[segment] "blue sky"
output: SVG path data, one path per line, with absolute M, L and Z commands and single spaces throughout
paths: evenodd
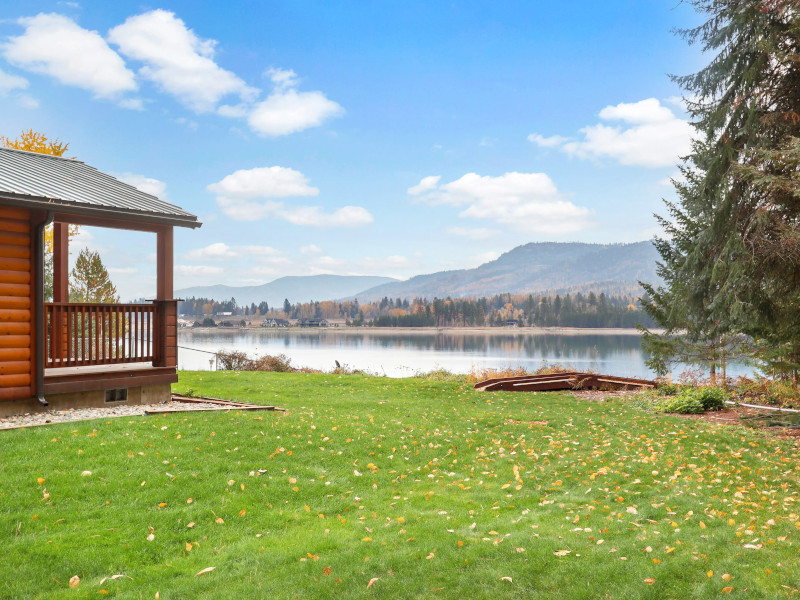
M 0 21 L 0 134 L 13 137 L 29 127 L 70 143 L 70 154 L 199 215 L 203 228 L 176 232 L 176 287 L 204 284 L 254 285 L 282 276 L 324 273 L 385 275 L 403 278 L 434 271 L 476 266 L 520 244 L 536 241 L 628 242 L 649 239 L 656 231 L 653 215 L 672 194 L 668 181 L 692 133 L 682 109 L 680 91 L 667 75 L 695 72 L 704 58 L 671 32 L 697 23 L 697 16 L 675 0 L 524 2 L 163 2 L 153 5 L 118 0 L 114 2 L 14 2 Z M 98 249 L 124 299 L 153 296 L 155 236 L 86 228 L 75 243 Z

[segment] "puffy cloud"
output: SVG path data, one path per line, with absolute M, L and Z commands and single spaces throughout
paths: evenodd
M 176 274 L 188 276 L 197 276 L 201 277 L 222 275 L 224 271 L 222 267 L 202 265 L 192 266 L 194 265 L 175 265 L 174 269 Z
M 267 136 L 282 136 L 320 125 L 329 118 L 341 115 L 345 110 L 337 103 L 330 100 L 320 91 L 304 92 L 297 92 L 298 79 L 294 71 L 273 68 L 266 72 L 273 84 L 273 92 L 264 100 L 255 104 L 247 117 L 250 127 L 258 133 Z M 226 107 L 229 113 L 236 114 L 236 107 Z
M 407 193 L 410 195 L 417 196 L 435 189 L 442 176 L 427 176 L 422 179 L 419 184 L 408 188 Z
M 155 196 L 163 200 L 167 198 L 166 189 L 166 183 L 156 179 L 133 173 L 126 172 L 124 173 L 114 174 L 117 179 L 134 187 L 145 193 Z
M 152 81 L 167 93 L 173 95 L 182 103 L 198 113 L 212 111 L 223 97 L 234 93 L 245 99 L 254 99 L 258 92 L 233 73 L 222 68 L 214 62 L 214 56 L 216 41 L 201 39 L 179 18 L 172 12 L 158 9 L 128 18 L 124 23 L 110 30 L 109 39 L 126 57 L 143 62 L 144 66 L 138 71 L 141 76 Z
M 273 260 L 284 256 L 284 252 L 268 246 L 249 245 L 243 246 L 230 246 L 221 242 L 217 242 L 201 248 L 192 250 L 186 253 L 186 258 L 196 260 L 224 260 L 244 258 L 259 260 Z
M 530 141 L 541 146 L 558 147 L 569 155 L 585 159 L 596 159 L 609 158 L 627 166 L 662 167 L 674 165 L 690 151 L 693 129 L 689 122 L 676 117 L 672 111 L 654 98 L 632 103 L 622 103 L 602 109 L 598 116 L 605 122 L 617 122 L 621 124 L 609 124 L 601 123 L 580 129 L 584 139 L 572 140 L 558 136 L 546 138 L 534 133 L 527 137 Z
M 431 188 L 423 183 L 427 178 L 417 186 L 428 187 L 428 191 L 420 196 L 423 201 L 435 205 L 448 205 L 462 208 L 459 217 L 494 221 L 521 231 L 532 233 L 563 234 L 575 232 L 588 226 L 588 209 L 577 206 L 561 197 L 553 181 L 545 173 L 527 173 L 511 172 L 497 177 L 481 176 L 475 173 L 469 173 L 454 181 Z
M 300 172 L 290 168 L 277 166 L 238 170 L 216 183 L 210 184 L 207 189 L 221 196 L 240 199 L 259 198 L 273 198 L 299 196 L 318 196 L 319 190 L 308 185 L 308 179 Z
M 557 147 L 570 140 L 568 138 L 557 135 L 546 137 L 539 134 L 530 134 L 527 138 L 530 142 L 542 147 Z
M 219 182 L 208 185 L 208 190 L 217 194 L 217 203 L 223 213 L 234 219 L 243 220 L 274 218 L 282 219 L 296 225 L 324 227 L 344 227 L 365 225 L 374 221 L 372 216 L 364 207 L 352 206 L 345 206 L 328 213 L 318 206 L 289 206 L 272 198 L 315 196 L 319 193 L 318 189 L 309 185 L 307 178 L 301 172 L 288 168 L 275 166 L 236 171 Z
M 292 207 L 287 207 L 277 202 L 275 207 L 269 211 L 269 216 L 275 216 L 296 225 L 323 227 L 353 227 L 366 225 L 373 222 L 373 217 L 364 207 L 352 206 L 345 206 L 337 209 L 331 213 L 327 213 L 319 207 L 314 206 Z
M 318 255 L 323 253 L 323 250 L 315 244 L 309 244 L 300 248 L 300 253 L 304 255 Z
M 29 82 L 25 78 L 15 75 L 6 73 L 0 69 L 0 95 L 4 95 L 13 90 L 20 89 L 27 89 Z
M 97 32 L 84 29 L 67 17 L 55 14 L 40 14 L 34 17 L 22 18 L 18 22 L 26 28 L 22 35 L 10 38 L 2 47 L 2 54 L 8 62 L 26 70 L 51 76 L 62 83 L 91 91 L 99 98 L 118 98 L 122 93 L 137 90 L 134 73 L 126 67 L 122 58 L 111 49 Z

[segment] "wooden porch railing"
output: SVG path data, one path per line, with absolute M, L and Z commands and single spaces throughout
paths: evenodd
M 147 362 L 151 362 L 156 366 L 174 366 L 178 361 L 166 360 L 176 354 L 167 348 L 166 343 L 176 344 L 176 301 L 164 300 L 146 304 L 46 303 L 45 308 L 45 326 L 47 334 L 45 368 Z

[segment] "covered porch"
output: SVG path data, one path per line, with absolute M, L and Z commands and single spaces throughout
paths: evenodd
M 45 331 L 44 376 L 44 394 L 54 394 L 106 389 L 110 387 L 177 382 L 177 300 L 173 298 L 173 227 L 57 214 L 53 223 L 53 301 L 44 303 L 43 327 Z M 143 303 L 112 303 L 69 302 L 69 225 L 95 226 L 156 233 L 156 298 Z

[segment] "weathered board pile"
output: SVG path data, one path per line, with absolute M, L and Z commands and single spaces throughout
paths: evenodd
M 652 388 L 656 386 L 656 382 L 647 380 L 581 372 L 564 372 L 544 375 L 536 375 L 495 378 L 479 382 L 474 386 L 474 390 L 491 391 L 549 391 L 590 389 L 614 391 Z
M 241 410 L 252 411 L 263 410 L 285 412 L 284 408 L 273 406 L 268 406 L 223 399 L 199 397 L 189 397 L 176 394 L 172 394 L 172 401 L 187 404 L 186 408 L 160 407 L 152 409 L 148 409 L 144 414 L 148 415 L 165 414 L 179 412 L 192 412 L 222 410 Z

